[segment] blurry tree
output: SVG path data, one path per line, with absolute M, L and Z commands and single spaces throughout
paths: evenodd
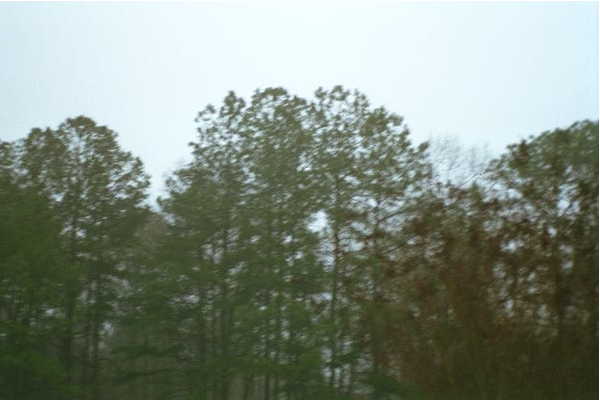
M 146 196 L 145 191 L 149 184 L 140 160 L 120 149 L 116 139 L 116 133 L 86 117 L 81 116 L 73 119 L 68 119 L 56 129 L 33 129 L 26 139 L 18 143 L 18 163 L 19 179 L 27 186 L 42 193 L 50 199 L 61 223 L 63 243 L 66 250 L 63 312 L 65 323 L 62 339 L 62 358 L 66 371 L 68 383 L 73 383 L 78 369 L 79 382 L 86 397 L 95 400 L 100 398 L 101 354 L 103 336 L 110 330 L 110 319 L 116 299 L 116 283 L 122 273 L 121 263 L 123 254 L 133 240 L 133 234 L 146 215 L 146 210 L 142 203 Z
M 536 345 L 543 354 L 532 354 L 527 357 L 537 361 L 532 379 L 541 379 L 548 391 L 544 395 L 550 398 L 564 398 L 598 394 L 596 356 L 598 349 L 598 122 L 582 121 L 565 128 L 546 132 L 508 147 L 508 152 L 491 165 L 490 174 L 498 184 L 497 191 L 505 209 L 505 247 L 512 258 L 504 271 L 508 284 L 506 289 L 510 297 L 510 315 L 518 326 L 528 325 L 536 328 L 529 332 L 536 337 Z M 546 369 L 543 365 L 552 365 L 552 369 Z
M 329 376 L 330 385 L 347 393 L 355 390 L 355 382 L 362 381 L 372 387 L 374 399 L 384 398 L 390 386 L 386 384 L 388 361 L 382 315 L 388 312 L 387 305 L 391 300 L 398 301 L 402 294 L 387 292 L 386 287 L 391 278 L 390 274 L 397 274 L 397 279 L 401 279 L 402 271 L 391 271 L 390 267 L 402 254 L 401 226 L 416 205 L 415 201 L 427 185 L 432 173 L 425 157 L 426 144 L 414 148 L 408 138 L 409 133 L 401 118 L 383 108 L 372 108 L 364 95 L 335 87 L 330 91 L 318 90 L 312 110 L 314 125 L 312 129 L 318 141 L 315 169 L 318 173 L 322 197 L 322 208 L 326 216 L 324 243 L 331 274 L 327 287 L 331 296 L 329 353 L 331 354 Z
M 167 196 L 159 201 L 161 210 L 151 212 L 143 203 L 148 182 L 140 160 L 119 148 L 114 132 L 83 116 L 67 120 L 56 129 L 36 129 L 16 144 L 0 142 L 0 399 L 203 399 L 207 400 L 396 399 L 597 399 L 598 309 L 598 122 L 583 121 L 521 141 L 490 162 L 480 150 L 466 152 L 453 140 L 441 139 L 415 146 L 401 117 L 381 107 L 373 108 L 362 93 L 338 87 L 317 90 L 313 99 L 302 99 L 281 88 L 258 89 L 247 101 L 230 92 L 219 107 L 208 106 L 198 114 L 198 138 L 191 144 L 193 159 L 167 179 Z
M 0 143 L 0 345 L 0 399 L 64 399 L 68 391 L 63 384 L 62 370 L 52 344 L 60 329 L 62 320 L 58 314 L 65 275 L 61 265 L 64 256 L 60 239 L 60 226 L 47 198 L 29 188 L 24 188 L 17 183 L 13 172 L 14 158 L 8 143 Z
M 598 259 L 597 238 L 598 124 L 584 121 L 567 128 L 545 133 L 509 147 L 507 153 L 491 163 L 485 176 L 486 188 L 474 185 L 469 188 L 459 188 L 447 183 L 444 190 L 428 194 L 422 198 L 420 210 L 404 227 L 412 237 L 403 261 L 416 267 L 396 289 L 410 295 L 411 311 L 408 318 L 392 318 L 390 324 L 396 335 L 396 342 L 391 344 L 397 369 L 414 382 L 445 398 L 591 398 L 597 396 L 595 355 L 598 341 L 597 315 Z
M 285 392 L 310 390 L 311 373 L 320 378 L 318 345 L 316 356 L 303 359 L 304 352 L 315 353 L 315 335 L 309 321 L 314 320 L 312 307 L 319 287 L 320 267 L 315 255 L 317 240 L 308 228 L 313 213 L 316 209 L 310 174 L 306 160 L 311 137 L 302 122 L 307 107 L 303 100 L 290 96 L 283 89 L 267 89 L 256 92 L 248 105 L 231 92 L 219 110 L 209 106 L 199 114 L 199 141 L 193 144 L 195 158 L 188 167 L 179 170 L 169 181 L 169 198 L 160 201 L 171 225 L 172 235 L 185 257 L 178 257 L 182 280 L 190 283 L 185 294 L 196 314 L 189 321 L 196 344 L 189 356 L 196 361 L 192 365 L 203 377 L 200 384 L 196 381 L 195 395 L 205 398 L 229 398 L 236 389 L 243 398 L 271 398 Z

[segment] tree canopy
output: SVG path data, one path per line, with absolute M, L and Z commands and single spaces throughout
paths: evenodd
M 447 142 L 414 143 L 402 117 L 382 107 L 373 107 L 364 94 L 338 87 L 317 90 L 312 98 L 301 98 L 280 87 L 258 90 L 247 100 L 230 91 L 219 106 L 208 105 L 196 116 L 197 138 L 190 144 L 192 160 L 167 177 L 165 194 L 154 211 L 145 203 L 149 181 L 141 160 L 119 147 L 117 133 L 84 116 L 69 118 L 55 129 L 34 128 L 23 140 L 0 143 L 0 399 L 204 399 L 208 400 L 395 399 L 594 399 L 598 397 L 598 121 L 582 121 L 533 136 L 507 147 L 505 152 L 488 162 Z

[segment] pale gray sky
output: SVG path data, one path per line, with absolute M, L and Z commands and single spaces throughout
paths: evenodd
M 245 5 L 206 3 L 0 3 L 0 139 L 11 140 L 25 137 L 32 127 L 55 127 L 66 118 L 84 114 L 119 132 L 121 145 L 142 158 L 153 179 L 153 195 L 159 193 L 165 175 L 190 156 L 187 143 L 195 139 L 195 114 L 208 103 L 218 104 L 230 89 L 246 97 L 259 87 L 282 86 L 299 95 L 308 96 L 319 86 L 329 87 L 338 84 L 363 91 L 374 103 L 404 116 L 416 143 L 437 135 L 456 135 L 464 145 L 487 144 L 495 154 L 517 139 L 583 119 L 598 119 L 598 7 L 596 3 L 389 3 L 377 5 L 367 1 L 346 7 L 311 4 L 304 6 Z

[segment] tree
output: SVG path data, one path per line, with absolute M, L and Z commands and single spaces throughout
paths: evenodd
M 120 264 L 124 253 L 133 240 L 133 234 L 146 215 L 143 203 L 149 183 L 140 160 L 119 148 L 114 131 L 99 125 L 87 117 L 82 116 L 72 119 L 68 119 L 55 130 L 33 129 L 26 139 L 19 143 L 17 168 L 20 181 L 50 198 L 62 225 L 62 238 L 67 254 L 65 262 L 66 275 L 64 304 L 62 310 L 65 320 L 65 327 L 62 336 L 62 358 L 66 371 L 68 383 L 75 383 L 75 360 L 80 359 L 79 383 L 88 397 L 94 400 L 100 398 L 101 354 L 101 343 L 109 328 L 109 322 L 116 298 L 116 284 L 122 272 Z
M 323 240 L 330 272 L 330 317 L 331 325 L 329 375 L 330 386 L 348 394 L 352 392 L 360 373 L 369 376 L 367 380 L 373 388 L 373 398 L 381 398 L 385 389 L 378 383 L 387 363 L 384 348 L 385 339 L 380 322 L 385 310 L 385 286 L 387 265 L 400 254 L 400 227 L 414 205 L 414 200 L 431 176 L 430 168 L 425 158 L 426 144 L 414 149 L 408 138 L 409 133 L 401 117 L 382 108 L 372 108 L 364 95 L 356 91 L 349 91 L 338 86 L 329 91 L 318 89 L 312 107 L 312 130 L 317 140 L 317 153 L 314 164 L 319 176 L 321 196 L 321 208 L 326 217 Z M 371 355 L 363 360 L 373 371 L 357 371 L 360 353 Z M 362 315 L 361 320 L 349 318 L 350 315 Z
M 159 199 L 160 211 L 150 211 L 143 203 L 148 182 L 140 161 L 118 146 L 116 133 L 83 116 L 67 120 L 56 129 L 33 129 L 26 139 L 0 146 L 0 397 L 11 399 L 203 399 L 207 400 L 398 399 L 530 399 L 597 398 L 598 304 L 598 122 L 583 121 L 512 144 L 484 169 L 480 153 L 468 156 L 450 141 L 413 145 L 402 118 L 382 107 L 373 108 L 363 94 L 337 86 L 304 100 L 279 87 L 257 90 L 248 101 L 230 92 L 219 107 L 208 106 L 197 115 L 198 137 L 191 145 L 193 160 L 167 179 L 167 197 Z
M 506 206 L 511 229 L 506 245 L 514 257 L 508 276 L 512 295 L 512 315 L 536 326 L 535 335 L 551 344 L 543 347 L 548 353 L 543 356 L 537 355 L 539 364 L 550 363 L 563 378 L 559 382 L 539 370 L 536 378 L 545 380 L 548 397 L 563 398 L 578 395 L 597 395 L 597 363 L 592 354 L 597 354 L 598 332 L 598 122 L 580 121 L 565 129 L 555 129 L 508 147 L 508 152 L 492 164 L 490 174 L 498 183 L 499 196 Z
M 218 111 L 210 105 L 199 116 L 199 141 L 193 144 L 194 160 L 189 166 L 178 171 L 169 182 L 170 196 L 160 202 L 170 219 L 173 237 L 190 257 L 180 257 L 178 263 L 182 279 L 190 283 L 186 295 L 194 300 L 190 306 L 198 311 L 190 322 L 198 334 L 190 356 L 197 371 L 204 371 L 198 396 L 227 398 L 239 387 L 244 398 L 260 395 L 267 399 L 307 383 L 305 372 L 297 365 L 303 349 L 314 342 L 312 333 L 303 322 L 310 320 L 310 309 L 319 286 L 319 265 L 314 254 L 317 244 L 316 237 L 308 228 L 315 207 L 312 201 L 310 172 L 306 160 L 310 139 L 302 118 L 306 110 L 306 103 L 280 89 L 266 89 L 255 94 L 250 104 L 230 93 Z M 308 373 L 319 372 L 312 365 Z
M 60 296 L 65 273 L 60 268 L 64 256 L 60 240 L 60 226 L 47 198 L 28 188 L 22 187 L 16 183 L 12 171 L 13 157 L 8 157 L 8 144 L 0 143 L 4 151 L 0 163 L 5 169 L 0 170 L 0 272 L 0 397 L 8 399 L 60 399 L 67 395 L 67 390 L 62 383 L 62 371 L 52 344 L 62 321 L 57 311 L 60 306 Z
M 410 306 L 410 318 L 400 319 L 390 326 L 397 338 L 389 347 L 400 370 L 408 371 L 409 379 L 443 398 L 595 398 L 597 394 L 595 360 L 590 356 L 597 353 L 597 180 L 598 124 L 585 121 L 567 128 L 545 133 L 509 147 L 508 152 L 488 165 L 485 190 L 477 185 L 462 189 L 450 184 L 444 189 L 427 194 L 420 202 L 421 207 L 404 227 L 412 239 L 404 255 L 405 262 L 417 266 L 394 290 L 408 294 Z

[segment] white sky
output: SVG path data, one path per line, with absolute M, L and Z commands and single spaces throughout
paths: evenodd
M 195 139 L 195 114 L 208 103 L 219 104 L 229 89 L 247 97 L 258 87 L 281 86 L 296 94 L 309 97 L 318 86 L 330 87 L 338 83 L 364 92 L 375 106 L 382 105 L 404 117 L 416 143 L 439 134 L 457 136 L 464 145 L 488 144 L 491 152 L 498 153 L 508 144 L 526 136 L 584 119 L 598 119 L 598 7 L 596 3 L 363 3 L 323 6 L 313 2 L 304 6 L 246 5 L 230 3 L 0 3 L 0 140 L 14 140 L 26 136 L 33 127 L 55 127 L 70 116 L 85 115 L 119 132 L 122 146 L 142 158 L 153 179 L 153 196 L 159 193 L 165 175 L 189 158 L 187 143 Z

